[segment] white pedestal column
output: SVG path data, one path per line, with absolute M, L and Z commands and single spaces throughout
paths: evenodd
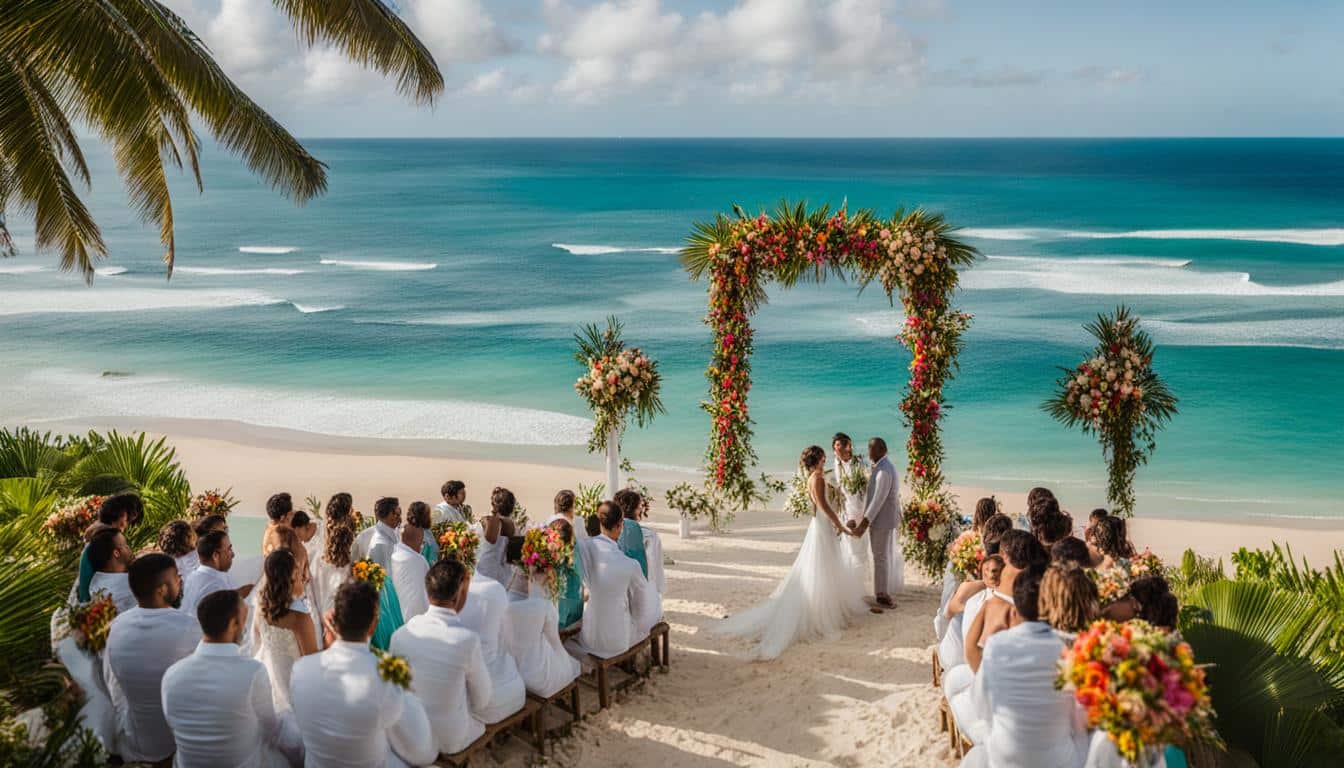
M 613 499 L 617 491 L 621 489 L 619 474 L 620 461 L 619 452 L 620 432 L 614 428 L 609 431 L 607 438 L 606 458 L 607 480 L 607 499 Z

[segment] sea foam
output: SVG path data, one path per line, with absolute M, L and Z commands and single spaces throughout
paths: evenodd
M 236 268 L 214 267 L 179 267 L 175 269 L 175 273 L 203 276 L 259 275 L 288 276 L 304 274 L 307 270 L 283 268 Z
M 0 274 L 8 274 L 12 275 L 25 274 L 31 274 L 45 271 L 44 267 L 39 265 L 23 264 L 6 264 L 0 263 Z
M 954 235 L 978 239 L 999 240 L 1078 239 L 1226 240 L 1283 243 L 1317 246 L 1344 246 L 1344 228 L 1227 229 L 1200 229 L 1194 228 L 1115 231 L 1067 230 L 1044 228 L 972 228 L 956 230 Z
M 1207 272 L 1171 268 L 1167 266 L 1088 263 L 1083 260 L 1042 260 L 1036 264 L 1024 264 L 1022 269 L 976 268 L 962 273 L 961 287 L 970 290 L 1034 289 L 1058 293 L 1104 295 L 1206 295 L 1229 296 L 1344 296 L 1344 281 L 1298 285 L 1266 285 L 1252 281 L 1250 274 L 1242 272 Z
M 251 306 L 280 304 L 286 302 L 260 291 L 244 290 L 187 290 L 172 288 L 119 289 L 103 291 L 95 302 L 87 289 L 63 289 L 20 291 L 0 291 L 0 315 L 51 314 L 77 314 L 178 309 L 204 310 Z
M 300 250 L 296 247 L 288 246 L 241 246 L 237 249 L 242 253 L 261 254 L 278 255 L 291 253 Z
M 308 305 L 295 302 L 290 302 L 293 307 L 301 313 L 306 314 L 314 314 L 342 310 L 346 308 L 344 305 L 332 305 L 328 306 L 316 305 Z
M 649 253 L 672 254 L 679 253 L 681 249 L 676 247 L 630 247 L 596 244 L 576 244 L 552 243 L 552 247 L 565 251 L 574 255 L 603 255 L 619 253 Z
M 424 262 L 377 261 L 348 260 L 323 258 L 319 260 L 320 265 L 335 266 L 353 269 L 377 271 L 423 271 L 435 269 L 438 265 L 434 263 Z

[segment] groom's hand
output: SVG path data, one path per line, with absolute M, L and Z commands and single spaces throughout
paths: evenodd
M 853 520 L 848 520 L 846 526 L 847 524 L 848 529 L 852 531 L 857 529 L 858 523 Z

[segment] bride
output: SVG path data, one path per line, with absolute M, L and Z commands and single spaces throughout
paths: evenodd
M 768 598 L 754 606 L 711 627 L 710 633 L 727 637 L 741 637 L 756 643 L 751 657 L 764 660 L 776 658 L 791 644 L 820 638 L 833 639 L 857 616 L 867 611 L 863 586 L 857 574 L 844 560 L 841 537 L 850 533 L 827 501 L 824 449 L 812 445 L 802 453 L 801 462 L 814 514 L 798 554 L 789 573 Z

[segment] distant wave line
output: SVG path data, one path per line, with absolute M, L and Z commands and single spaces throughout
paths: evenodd
M 1044 264 L 1123 265 L 1154 266 L 1168 268 L 1184 268 L 1193 263 L 1193 259 L 1171 259 L 1151 257 L 1092 257 L 1058 258 L 1019 256 L 988 255 L 987 259 L 997 261 L 1032 262 Z
M 267 275 L 288 276 L 304 274 L 307 270 L 287 268 L 238 268 L 216 267 L 176 267 L 175 272 L 183 274 L 206 276 L 249 275 Z
M 437 263 L 425 262 L 375 261 L 350 260 L 321 258 L 318 263 L 328 266 L 336 266 L 357 269 L 377 271 L 425 271 L 437 268 Z
M 288 246 L 239 246 L 238 251 L 244 253 L 258 254 L 279 255 L 291 253 L 299 250 L 298 247 Z
M 678 247 L 631 247 L 597 244 L 577 244 L 551 243 L 552 247 L 566 251 L 574 255 L 603 255 L 619 253 L 647 253 L 676 254 L 682 250 Z
M 1328 247 L 1344 245 L 1344 228 L 1224 229 L 1155 229 L 1120 231 L 1065 230 L 1047 228 L 1016 228 L 971 227 L 957 230 L 954 235 L 977 239 L 1017 241 L 1044 239 L 1159 239 L 1182 240 L 1226 240 L 1282 243 Z

